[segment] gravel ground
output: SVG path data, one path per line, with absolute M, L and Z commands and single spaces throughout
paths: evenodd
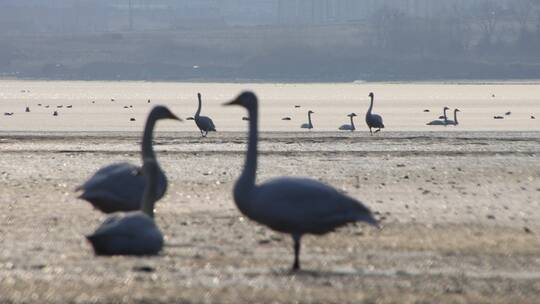
M 168 194 L 157 205 L 156 221 L 166 236 L 166 247 L 158 257 L 95 257 L 84 236 L 92 232 L 106 217 L 78 199 L 74 189 L 102 165 L 121 160 L 139 163 L 139 134 L 130 132 L 5 132 L 0 134 L 0 207 L 0 303 L 234 303 L 245 302 L 276 303 L 537 303 L 540 292 L 540 161 L 540 132 L 388 132 L 372 137 L 363 132 L 352 134 L 324 132 L 284 133 L 262 133 L 258 181 L 281 175 L 309 176 L 330 183 L 362 201 L 374 211 L 384 224 L 381 231 L 362 225 L 350 226 L 322 237 L 306 236 L 302 253 L 303 271 L 294 274 L 289 271 L 292 260 L 292 244 L 288 236 L 275 233 L 242 217 L 231 200 L 231 188 L 242 166 L 246 139 L 245 133 L 224 132 L 202 139 L 194 132 L 160 132 L 156 134 L 155 145 L 159 159 L 170 181 Z

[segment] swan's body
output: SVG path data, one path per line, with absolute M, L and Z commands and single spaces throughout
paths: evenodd
M 370 92 L 369 97 L 371 98 L 370 105 L 366 114 L 365 120 L 368 127 L 370 131 L 370 134 L 373 134 L 372 129 L 373 128 L 377 128 L 376 132 L 374 133 L 380 132 L 382 128 L 385 128 L 382 117 L 381 116 L 376 114 L 372 114 L 372 110 L 374 101 L 374 94 Z
M 96 255 L 155 255 L 162 249 L 164 241 L 163 236 L 153 219 L 153 209 L 154 205 L 157 200 L 157 178 L 160 170 L 155 159 L 144 159 L 143 174 L 145 177 L 146 185 L 140 211 L 134 211 L 122 214 L 114 214 L 108 217 L 98 228 L 93 234 L 86 237 L 93 247 L 94 251 Z
M 130 211 L 139 210 L 145 187 L 145 180 L 141 173 L 141 167 L 126 163 L 117 163 L 106 166 L 100 169 L 86 182 L 81 186 L 77 188 L 84 191 L 79 197 L 89 202 L 96 208 L 105 213 L 110 213 L 120 211 Z M 167 108 L 160 106 L 156 106 L 151 112 L 148 117 L 145 128 L 142 144 L 142 159 L 152 159 L 157 163 L 154 151 L 152 145 L 152 133 L 157 120 L 163 117 L 165 111 L 170 112 Z M 165 175 L 158 165 L 158 171 L 156 181 L 157 201 L 165 194 L 167 187 L 167 180 Z
M 202 94 L 198 93 L 198 108 L 193 118 L 195 122 L 201 133 L 202 137 L 206 137 L 209 132 L 216 132 L 216 128 L 211 118 L 210 118 L 206 116 L 200 116 L 201 109 L 202 107 L 201 95 Z
M 460 112 L 460 110 L 456 108 L 454 111 L 454 120 L 447 120 L 447 124 L 449 125 L 453 125 L 455 126 L 459 124 L 458 120 L 457 119 L 457 112 Z
M 313 129 L 313 126 L 311 118 L 311 114 L 314 114 L 314 112 L 310 110 L 308 112 L 308 123 L 305 123 L 301 125 L 301 128 L 305 129 L 309 129 L 309 130 Z
M 434 120 L 426 124 L 427 125 L 442 125 L 446 126 L 448 123 L 448 121 L 446 111 L 450 109 L 449 108 L 445 106 L 443 110 L 443 116 L 442 120 Z
M 346 130 L 355 131 L 356 128 L 355 127 L 353 118 L 358 115 L 354 114 L 356 113 L 352 113 L 347 115 L 350 119 L 351 123 L 349 124 L 345 124 L 339 127 L 339 130 Z
M 280 177 L 259 185 L 255 185 L 257 163 L 258 121 L 258 102 L 256 96 L 250 92 L 244 92 L 237 99 L 227 104 L 244 106 L 248 110 L 250 119 L 249 126 L 249 140 L 245 164 L 242 174 L 236 182 L 233 191 L 234 200 L 239 210 L 249 218 L 274 230 L 289 234 L 293 237 L 295 255 L 293 270 L 300 269 L 299 257 L 301 237 L 305 234 L 324 234 L 348 223 L 362 221 L 375 225 L 377 224 L 369 209 L 356 200 L 339 192 L 335 189 L 315 180 L 304 178 Z

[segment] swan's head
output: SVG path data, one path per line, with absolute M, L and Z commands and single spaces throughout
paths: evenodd
M 455 112 L 460 112 L 460 110 L 456 108 L 454 111 Z
M 186 120 L 194 120 L 194 118 L 192 117 L 187 117 Z
M 201 100 L 201 93 L 197 93 L 198 100 Z
M 350 113 L 352 114 L 349 114 L 346 116 L 350 117 L 354 117 L 358 116 L 354 113 Z
M 370 92 L 368 96 L 372 98 L 374 98 L 374 93 L 372 92 Z
M 163 106 L 155 106 L 152 110 L 150 114 L 151 115 L 156 117 L 156 119 L 172 119 L 180 121 L 182 121 L 182 119 L 181 119 L 171 112 L 167 107 Z
M 258 101 L 256 96 L 253 92 L 247 91 L 245 91 L 240 94 L 237 98 L 231 101 L 224 104 L 224 105 L 228 106 L 229 105 L 239 105 L 244 107 L 249 110 L 250 109 L 256 108 L 258 104 Z
M 445 106 L 443 110 L 449 110 L 450 108 L 446 106 Z
M 314 114 L 316 113 L 311 110 L 310 111 L 309 109 L 308 114 Z

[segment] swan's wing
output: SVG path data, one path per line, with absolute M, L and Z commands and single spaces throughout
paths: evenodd
M 444 121 L 438 120 L 434 120 L 430 122 L 425 125 L 441 125 L 445 124 Z
M 197 123 L 200 126 L 198 127 L 204 131 L 216 131 L 215 128 L 215 126 L 213 122 L 209 117 L 205 116 L 199 116 Z
M 377 114 L 372 114 L 372 118 L 373 120 L 374 126 L 380 128 L 384 128 L 383 120 L 381 116 Z
M 107 213 L 119 211 L 133 211 L 139 209 L 142 198 L 145 185 L 145 180 L 141 173 L 141 168 L 137 166 L 127 163 L 119 163 L 104 167 L 99 170 L 86 182 L 80 188 L 84 191 L 79 197 L 90 202 L 97 208 Z M 167 178 L 161 169 L 160 171 L 158 184 L 159 190 L 159 199 L 165 194 L 167 187 Z
M 360 202 L 346 195 L 327 185 L 311 179 L 290 177 L 271 180 L 257 187 L 253 201 L 253 207 L 254 219 L 279 231 L 297 231 L 301 233 L 325 233 L 347 223 L 357 221 L 365 221 L 372 224 L 376 224 L 376 220 L 372 217 L 371 211 Z

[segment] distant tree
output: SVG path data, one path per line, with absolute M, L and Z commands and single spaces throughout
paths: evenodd
M 502 9 L 499 4 L 493 1 L 486 0 L 473 7 L 473 13 L 479 27 L 482 33 L 482 38 L 480 44 L 482 46 L 490 46 L 494 41 L 494 37 L 496 32 L 497 26 L 500 21 L 502 14 Z

